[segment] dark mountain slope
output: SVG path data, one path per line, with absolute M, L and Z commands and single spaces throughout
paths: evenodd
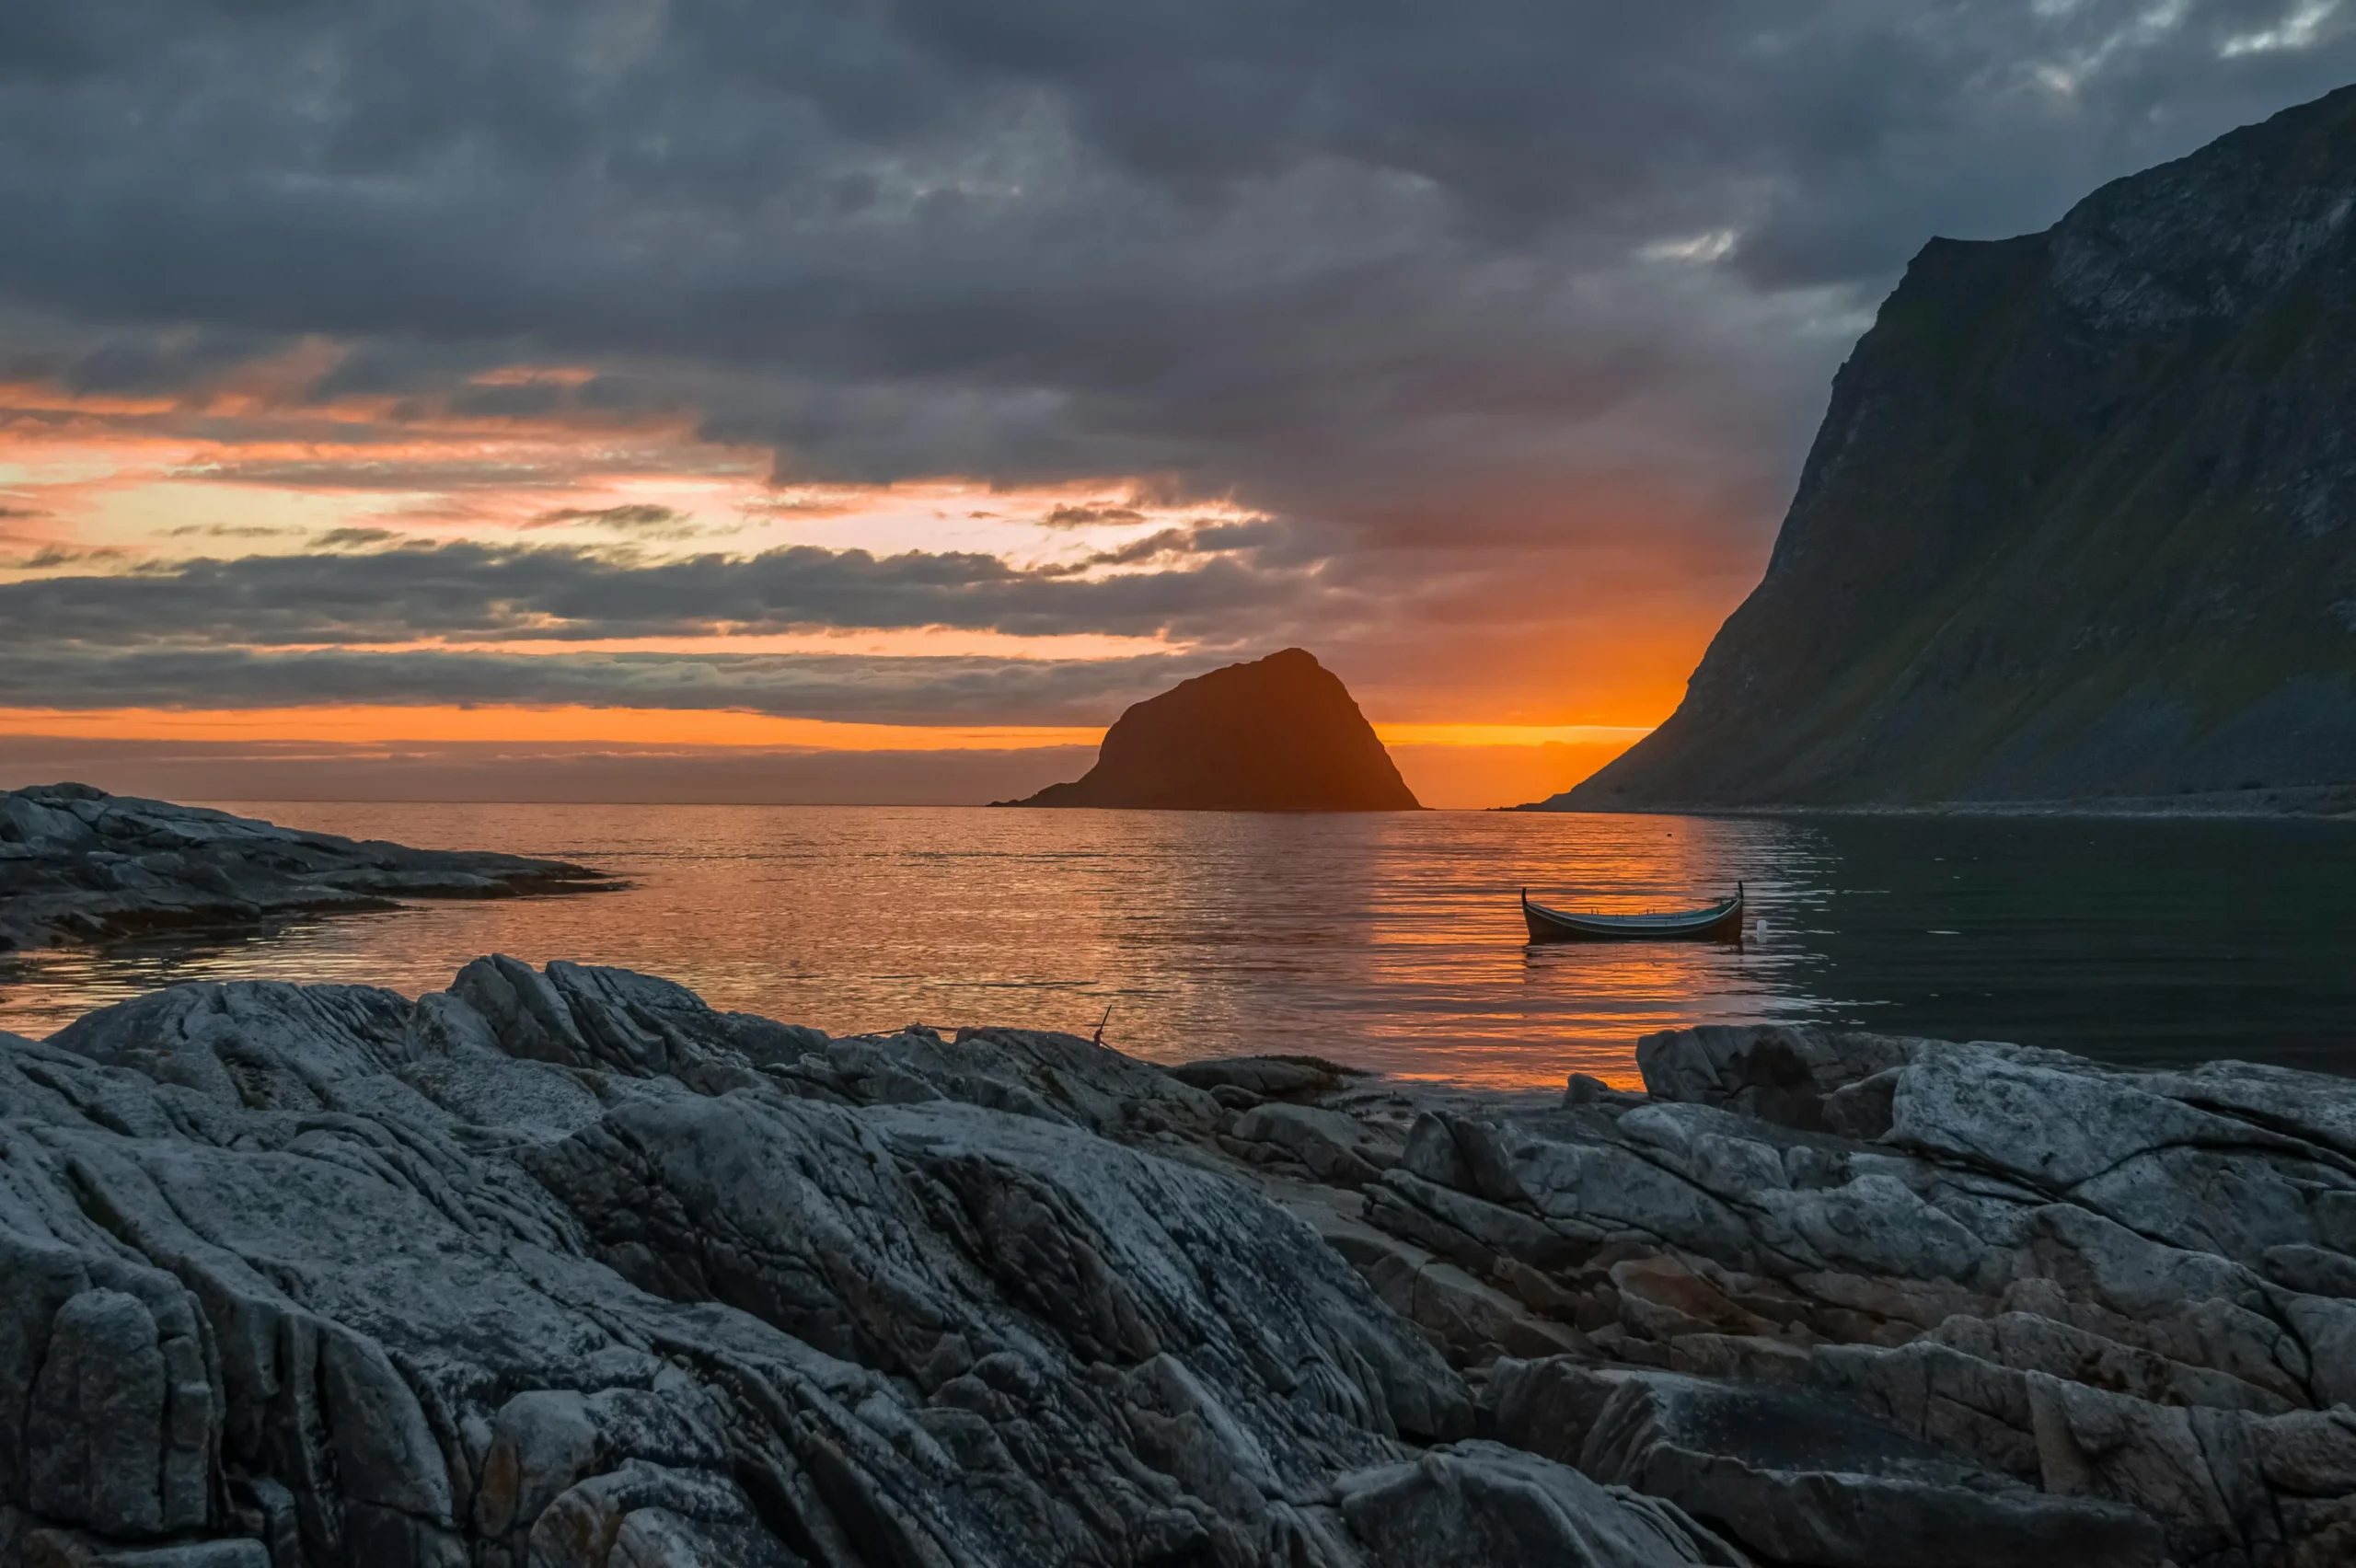
M 2104 186 L 2046 233 L 1988 244 L 1934 239 L 1916 259 L 1842 372 L 1763 581 L 1716 635 L 1672 719 L 1616 763 L 1549 805 L 1571 808 L 2045 800 L 2356 782 L 2356 87 L 2231 133 L 2188 158 Z
M 1012 805 L 1226 810 L 1416 810 L 1420 806 L 1342 682 L 1304 651 L 1297 648 L 1196 676 L 1126 709 L 1105 734 L 1095 767 L 1079 781 L 1055 785 Z

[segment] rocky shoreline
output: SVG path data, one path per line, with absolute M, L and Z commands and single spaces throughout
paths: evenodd
M 849 1038 L 708 1007 L 678 986 L 622 971 L 481 958 L 433 996 L 254 982 L 178 986 L 89 1015 L 45 1042 L 0 1037 L 0 1562 L 190 1568 L 1269 1563 L 1311 1568 L 1777 1562 L 1937 1568 L 2039 1562 L 2322 1567 L 2356 1552 L 2356 1081 L 2241 1064 L 2135 1074 L 2044 1050 L 1780 1027 L 1677 1031 L 1641 1043 L 1644 1095 L 1581 1078 L 1545 1098 L 1430 1091 L 1295 1057 L 1154 1066 L 1069 1036 L 1007 1029 Z
M 488 852 L 432 850 L 301 831 L 221 812 L 109 793 L 86 785 L 66 783 L 0 792 L 0 951 L 111 940 L 191 929 L 248 927 L 294 916 L 396 907 L 401 898 L 497 897 L 586 890 L 615 885 L 604 873 L 568 863 Z

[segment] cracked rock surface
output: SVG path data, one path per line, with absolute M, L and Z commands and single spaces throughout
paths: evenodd
M 850 1038 L 710 1008 L 679 986 L 629 972 L 488 957 L 432 996 L 260 983 L 175 986 L 88 1016 L 44 1042 L 0 1042 L 0 1563 L 207 1568 L 673 1568 L 807 1564 L 1741 1565 L 2321 1568 L 2356 1558 L 2356 1083 L 2229 1063 L 2180 1073 L 2121 1073 L 2053 1052 L 1789 1028 L 1692 1030 L 1641 1042 L 1646 1094 L 1576 1078 L 1562 1095 L 1497 1096 L 1388 1083 L 1302 1057 L 1156 1066 L 1067 1035 L 1002 1029 Z
M 1246 1181 L 1213 1144 L 1225 1111 L 1208 1092 L 1085 1041 L 1012 1031 L 849 1040 L 708 1008 L 678 986 L 618 971 L 485 958 L 417 1002 L 371 988 L 244 983 L 177 986 L 87 1017 L 46 1042 L 0 1039 L 0 1562 L 174 1568 L 914 1565 L 1569 1562 L 1634 1568 L 1738 1559 L 1678 1506 L 1591 1482 L 1557 1459 L 1478 1442 L 1470 1386 L 1311 1226 Z M 1469 1554 L 1448 1545 L 1466 1509 L 1501 1518 Z
M 1611 1482 L 1673 1499 L 1765 1558 L 1818 1563 L 1963 1565 L 2033 1561 L 2316 1565 L 2356 1561 L 2356 1081 L 2246 1064 L 2215 1062 L 2189 1072 L 2121 1072 L 2057 1052 L 1788 1027 L 1713 1027 L 1647 1036 L 1637 1047 L 1647 1095 L 1573 1085 L 1560 1107 L 1504 1115 L 1454 1109 L 1417 1119 L 1399 1161 L 1368 1190 L 1366 1219 L 1584 1338 L 1576 1352 L 1492 1363 L 1482 1399 L 1496 1435 Z
M 107 793 L 82 784 L 58 784 L 0 792 L 0 951 L 105 940 L 186 928 L 248 925 L 297 914 L 390 907 L 399 897 L 491 897 L 592 887 L 604 880 L 598 872 L 565 863 L 494 853 L 427 850 L 292 829 L 213 810 Z

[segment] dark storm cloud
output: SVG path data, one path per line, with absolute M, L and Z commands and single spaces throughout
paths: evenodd
M 36 709 L 130 707 L 264 707 L 330 704 L 529 704 L 754 711 L 771 715 L 907 724 L 1093 724 L 1105 722 L 1125 705 L 1221 662 L 1218 657 L 1149 656 L 1114 660 L 1048 661 L 809 654 L 644 653 L 522 655 L 475 652 L 201 650 L 136 652 L 50 649 L 0 658 L 0 706 Z
M 318 332 L 352 348 L 314 391 L 433 395 L 492 412 L 691 410 L 714 435 L 777 445 L 784 475 L 866 480 L 957 471 L 1009 479 L 1147 472 L 1287 513 L 1430 527 L 1429 509 L 1638 467 L 1728 527 L 1769 524 L 1832 362 L 1892 271 L 1931 232 L 1991 235 L 2045 224 L 2077 192 L 2356 75 L 2346 19 L 2282 0 L 1701 0 L 1679 6 L 1493 0 L 1161 0 L 1095 7 L 1051 0 L 733 3 L 722 0 L 361 0 L 338 6 L 157 0 L 18 0 L 0 40 L 0 296 L 107 335 L 59 372 L 82 387 L 168 388 Z M 593 361 L 602 373 L 582 385 L 474 386 L 467 371 L 522 356 Z M 213 478 L 367 484 L 366 472 L 216 473 Z
M 387 528 L 336 529 L 297 557 L 189 562 L 0 586 L 0 677 L 18 702 L 625 701 L 853 715 L 1049 715 L 1110 699 L 1066 666 L 842 665 L 670 656 L 268 652 L 297 644 L 661 636 L 812 627 L 1120 632 L 1259 649 L 1296 640 L 1344 652 L 1384 691 L 1522 682 L 1528 709 L 1625 660 L 1608 641 L 1514 637 L 1542 624 L 1573 634 L 1691 589 L 1674 613 L 1698 624 L 1738 597 L 1781 510 L 1832 369 L 1905 259 L 1934 233 L 1987 237 L 2044 225 L 2093 186 L 2356 77 L 2355 9 L 2284 0 L 1170 0 L 1091 6 L 1051 0 L 9 0 L 0 14 L 0 383 L 32 389 L 0 420 L 262 444 L 179 474 L 220 484 L 430 495 L 406 515 L 464 519 L 474 498 L 658 467 L 630 432 L 660 428 L 773 451 L 773 478 L 799 487 L 959 475 L 1006 484 L 1143 479 L 1137 508 L 1225 500 L 1264 519 L 1159 532 L 1072 569 L 1020 570 L 985 555 L 790 551 L 653 562 L 631 553 L 670 523 L 609 520 L 608 550 L 405 546 Z M 583 438 L 535 461 L 406 456 L 410 429 L 451 419 L 560 426 Z M 780 495 L 779 513 L 825 515 L 833 502 Z M 1173 673 L 1138 665 L 1135 695 Z
M 946 628 L 1035 636 L 1080 632 L 1175 637 L 1227 643 L 1264 634 L 1272 621 L 1325 591 L 1299 572 L 1249 569 L 1230 555 L 1213 556 L 1181 568 L 1080 580 L 1062 569 L 1020 570 L 989 554 L 915 552 L 880 558 L 864 551 L 788 546 L 746 558 L 711 555 L 653 562 L 583 548 L 498 547 L 460 542 L 322 554 L 272 555 L 174 562 L 109 575 L 51 577 L 0 585 L 0 647 L 14 651 L 68 644 L 119 648 L 204 642 L 264 646 L 384 642 L 581 640 L 841 628 Z M 319 536 L 321 544 L 381 545 L 383 531 L 348 528 Z M 1151 553 L 1164 554 L 1186 542 L 1175 535 Z

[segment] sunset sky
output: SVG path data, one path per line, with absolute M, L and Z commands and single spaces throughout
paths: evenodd
M 2356 6 L 2082 0 L 1695 0 L 1692 5 L 1000 0 L 403 0 L 340 4 L 18 0 L 0 24 L 0 787 L 66 778 L 182 797 L 982 801 L 1076 775 L 1119 709 L 1190 674 L 1299 643 L 1343 675 L 1427 803 L 1494 805 L 1562 789 L 1666 716 L 1715 625 L 1757 579 L 1834 370 L 1911 254 L 1932 234 L 1986 238 L 2043 226 L 2092 187 L 2356 77 Z

